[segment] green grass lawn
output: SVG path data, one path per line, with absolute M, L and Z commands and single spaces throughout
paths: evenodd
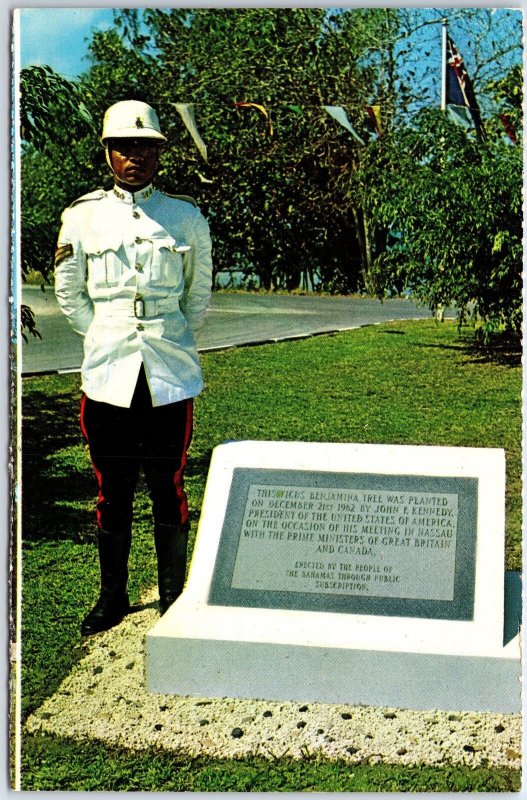
M 472 348 L 472 333 L 460 334 L 455 323 L 426 321 L 387 324 L 292 342 L 224 351 L 202 356 L 206 386 L 195 407 L 195 431 L 187 472 L 187 489 L 195 533 L 212 448 L 225 441 L 245 439 L 416 444 L 505 448 L 507 463 L 507 494 L 506 567 L 515 571 L 521 569 L 521 369 L 517 355 L 502 352 L 493 358 Z M 78 425 L 80 383 L 78 374 L 23 379 L 23 569 L 22 712 L 25 717 L 53 692 L 84 651 L 78 625 L 99 592 L 94 523 L 95 481 Z M 23 789 L 57 789 L 217 791 L 453 791 L 510 791 L 520 788 L 517 770 L 382 767 L 366 765 L 356 768 L 311 762 L 274 764 L 272 768 L 256 760 L 237 762 L 202 760 L 186 764 L 163 752 L 139 757 L 91 743 L 85 747 L 44 737 L 28 737 L 23 748 Z M 143 590 L 155 584 L 156 566 L 150 523 L 150 503 L 142 483 L 137 497 L 130 571 L 131 601 L 136 602 Z M 98 774 L 93 764 L 104 763 Z

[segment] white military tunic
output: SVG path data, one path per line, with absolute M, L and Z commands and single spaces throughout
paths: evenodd
M 60 307 L 75 330 L 84 337 L 84 358 L 82 368 L 82 389 L 90 399 L 129 408 L 140 369 L 143 362 L 155 407 L 196 396 L 204 386 L 194 337 L 204 318 L 210 299 L 212 278 L 211 243 L 207 220 L 191 202 L 168 196 L 150 186 L 133 194 L 116 187 L 111 191 L 98 190 L 80 198 L 64 211 L 58 242 L 55 276 L 55 291 Z

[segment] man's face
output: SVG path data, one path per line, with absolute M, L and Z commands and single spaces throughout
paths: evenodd
M 109 141 L 109 156 L 117 185 L 126 188 L 136 191 L 148 185 L 152 180 L 158 168 L 159 160 L 158 154 L 159 148 L 158 144 L 155 140 L 144 138 L 125 138 L 119 139 L 115 138 Z

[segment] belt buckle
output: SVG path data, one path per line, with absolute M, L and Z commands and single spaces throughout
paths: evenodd
M 145 318 L 145 304 L 143 299 L 140 297 L 134 300 L 134 314 L 136 318 Z

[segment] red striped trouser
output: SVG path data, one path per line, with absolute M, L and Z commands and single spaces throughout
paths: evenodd
M 184 484 L 184 474 L 193 426 L 193 403 L 192 399 L 153 408 L 145 375 L 142 368 L 130 409 L 95 401 L 83 395 L 81 402 L 81 430 L 89 446 L 90 454 L 99 487 L 96 515 L 98 527 L 108 532 L 122 532 L 131 530 L 134 496 L 141 467 L 151 496 L 154 522 L 168 525 L 186 525 L 188 521 L 188 507 Z

